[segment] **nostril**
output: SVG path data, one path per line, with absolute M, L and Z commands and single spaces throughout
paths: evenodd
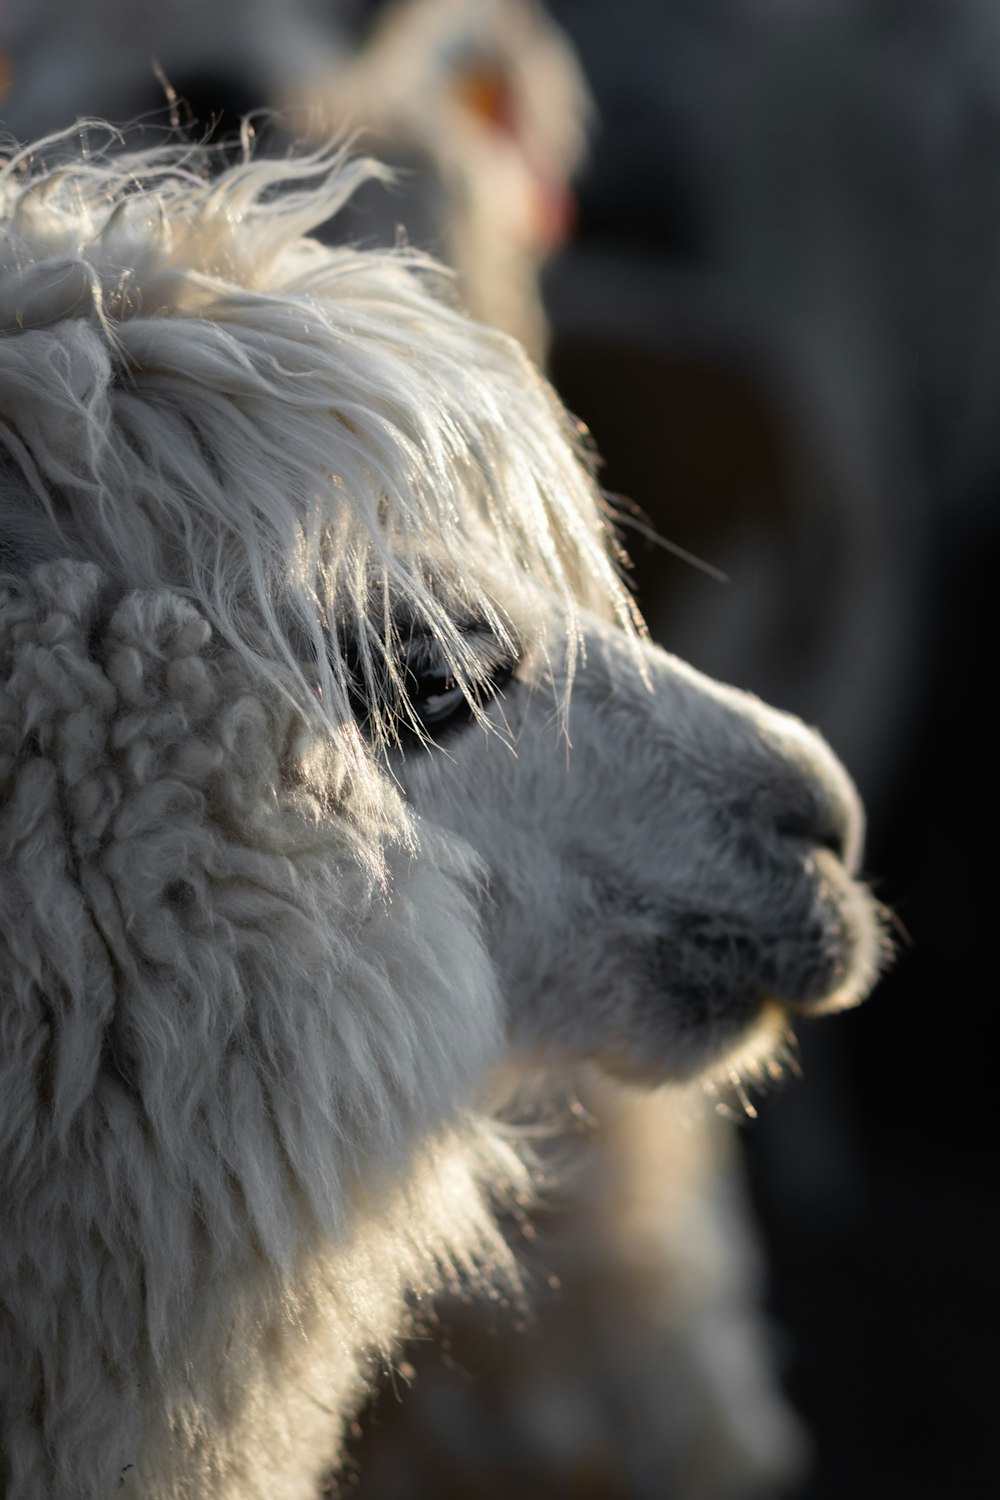
M 775 753 L 765 767 L 755 799 L 758 816 L 765 817 L 773 834 L 816 850 L 828 849 L 852 877 L 858 873 L 863 849 L 865 818 L 858 792 L 841 762 L 822 738 L 796 720 L 779 718 L 775 723 L 767 723 L 769 747 Z
M 754 816 L 782 841 L 793 841 L 811 849 L 826 848 L 843 864 L 850 866 L 854 860 L 858 842 L 858 822 L 849 799 L 827 794 L 827 789 L 795 776 L 774 781 L 754 798 Z
M 776 828 L 779 835 L 796 839 L 830 850 L 839 860 L 846 863 L 852 842 L 852 824 L 847 812 L 838 805 L 828 804 L 814 807 L 807 812 L 800 809 L 783 812 L 776 821 Z

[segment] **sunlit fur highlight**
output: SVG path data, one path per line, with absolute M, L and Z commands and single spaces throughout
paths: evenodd
M 636 613 L 616 574 L 578 434 L 519 347 L 501 334 L 480 330 L 471 359 L 465 318 L 440 304 L 445 274 L 413 251 L 379 255 L 328 249 L 303 236 L 333 217 L 376 165 L 323 152 L 293 161 L 249 161 L 213 178 L 210 157 L 170 151 L 60 163 L 58 141 L 32 158 L 14 156 L 0 178 L 6 233 L 0 259 L 0 329 L 24 335 L 7 341 L 0 379 L 8 453 L 43 514 L 68 539 L 85 532 L 87 553 L 137 586 L 180 586 L 246 662 L 281 685 L 307 714 L 321 701 L 327 722 L 349 723 L 347 656 L 375 710 L 370 727 L 377 745 L 395 735 L 394 714 L 377 710 L 398 671 L 398 621 L 427 629 L 460 682 L 469 680 L 468 649 L 455 622 L 473 614 L 505 641 L 512 631 L 501 597 L 514 588 L 554 591 L 563 604 L 568 652 L 575 653 L 580 604 L 634 627 Z M 329 469 L 329 422 L 337 426 L 337 473 Z

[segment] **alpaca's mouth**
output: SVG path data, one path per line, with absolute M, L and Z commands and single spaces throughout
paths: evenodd
M 786 885 L 783 909 L 775 916 L 776 897 L 767 902 L 765 916 L 674 907 L 662 914 L 660 932 L 632 939 L 624 965 L 638 995 L 643 1023 L 670 1040 L 673 1076 L 690 1076 L 710 1067 L 749 1037 L 785 1030 L 790 1017 L 823 1014 L 861 1004 L 892 953 L 880 909 L 865 886 L 851 878 L 836 856 L 822 850 L 805 862 L 805 878 Z
M 743 912 L 674 909 L 657 946 L 667 988 L 680 993 L 716 992 L 721 997 L 774 1000 L 788 1009 L 811 1014 L 858 1004 L 869 991 L 888 954 L 877 906 L 865 887 L 852 879 L 832 857 L 828 869 L 810 869 L 810 881 L 801 885 L 780 915 L 769 909 L 762 918 Z

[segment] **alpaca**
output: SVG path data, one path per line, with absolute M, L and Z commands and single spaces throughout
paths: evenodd
M 532 1282 L 529 1332 L 518 1317 L 497 1326 L 495 1302 L 445 1299 L 435 1305 L 434 1336 L 406 1347 L 418 1375 L 401 1403 L 393 1367 L 357 1418 L 372 1440 L 351 1450 L 348 1463 L 360 1461 L 362 1493 L 392 1489 L 401 1474 L 438 1500 L 448 1454 L 468 1448 L 468 1433 L 481 1434 L 550 1500 L 564 1478 L 572 1486 L 600 1431 L 608 1467 L 635 1475 L 633 1495 L 659 1494 L 681 1472 L 705 1500 L 729 1496 L 735 1483 L 775 1482 L 801 1467 L 804 1441 L 779 1386 L 752 1274 L 752 1215 L 740 1209 L 734 1144 L 697 1086 L 682 1099 L 624 1093 L 618 1083 L 586 1067 L 547 1083 L 541 1106 L 548 1122 L 536 1166 L 553 1177 L 558 1206 L 504 1223 Z M 590 101 L 571 49 L 535 0 L 410 0 L 366 10 L 328 6 L 321 20 L 302 3 L 258 8 L 248 22 L 246 0 L 214 0 L 209 17 L 187 0 L 165 0 L 120 24 L 121 0 L 80 0 L 70 25 L 55 25 L 41 0 L 7 29 L 12 84 L 0 107 L 15 135 L 51 130 L 99 107 L 126 121 L 124 140 L 144 141 L 168 113 L 224 141 L 241 107 L 253 110 L 258 154 L 286 149 L 289 131 L 315 143 L 343 129 L 360 130 L 366 146 L 404 171 L 357 194 L 318 236 L 394 245 L 400 238 L 447 259 L 466 309 L 518 338 L 537 362 L 543 358 L 548 337 L 539 294 L 539 268 L 567 223 L 568 180 L 580 161 Z M 464 1334 L 462 1366 L 502 1363 L 511 1370 L 510 1393 L 444 1370 L 441 1353 L 460 1321 Z M 570 1402 L 578 1414 L 575 1446 L 557 1415 L 551 1441 L 540 1440 L 538 1412 L 563 1413 Z M 536 1388 L 544 1361 L 559 1399 L 520 1401 L 526 1367 Z M 537 1230 L 544 1245 L 544 1265 L 532 1266 L 524 1233 Z M 575 1109 L 558 1124 L 551 1097 L 573 1091 Z M 664 1110 L 684 1112 L 665 1149 Z M 565 1328 L 588 1354 L 566 1357 Z M 464 1425 L 451 1420 L 456 1404 L 468 1412 Z M 277 106 L 278 116 L 261 117 L 260 104 Z M 165 81 L 177 97 L 168 112 Z M 603 1184 L 614 1184 L 613 1212 Z
M 308 1500 L 338 1453 L 343 1427 L 416 1302 L 449 1285 L 517 1286 L 495 1211 L 529 1203 L 530 1167 L 493 1118 L 508 1090 L 548 1064 L 587 1060 L 643 1086 L 775 1067 L 792 1017 L 857 1003 L 873 984 L 883 946 L 875 904 L 859 881 L 862 811 L 847 775 L 823 741 L 795 720 L 707 679 L 648 643 L 625 588 L 584 440 L 516 344 L 451 307 L 435 267 L 419 255 L 326 247 L 309 238 L 377 167 L 321 153 L 290 162 L 246 161 L 215 177 L 190 151 L 106 157 L 57 144 L 12 156 L 0 174 L 0 915 L 0 1172 L 6 1224 L 0 1247 L 0 1477 L 7 1500 L 47 1496 Z
M 442 257 L 457 273 L 465 304 L 475 317 L 514 334 L 538 364 L 545 359 L 549 335 L 539 287 L 541 269 L 563 242 L 576 212 L 569 184 L 581 165 L 592 111 L 588 88 L 570 42 L 536 0 L 404 0 L 385 7 L 364 46 L 349 54 L 333 52 L 322 65 L 315 58 L 275 94 L 281 116 L 301 139 L 323 141 L 344 129 L 361 130 L 367 149 L 403 168 L 392 196 L 364 197 L 357 216 L 357 234 L 392 244 L 402 222 L 409 241 Z
M 362 133 L 366 149 L 402 168 L 391 195 L 361 193 L 339 218 L 337 234 L 392 244 L 402 223 L 411 242 L 440 256 L 458 271 L 466 305 L 479 318 L 513 333 L 540 362 L 548 337 L 537 283 L 542 264 L 562 239 L 573 213 L 568 183 L 581 161 L 590 112 L 589 93 L 570 44 L 538 0 L 400 0 L 375 7 L 268 0 L 162 0 L 137 12 L 130 0 L 78 0 L 69 14 L 61 0 L 34 0 L 0 25 L 0 51 L 8 53 L 9 87 L 0 91 L 0 118 L 19 139 L 48 134 L 97 113 L 120 122 L 132 143 L 145 144 L 169 111 L 196 131 L 237 132 L 243 113 L 250 115 L 274 154 L 294 140 L 324 141 L 345 132 Z

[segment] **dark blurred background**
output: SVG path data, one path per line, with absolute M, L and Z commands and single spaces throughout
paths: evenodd
M 800 1033 L 804 1081 L 782 1088 L 739 1133 L 768 1250 L 769 1307 L 782 1334 L 787 1387 L 814 1435 L 817 1457 L 801 1498 L 982 1495 L 992 1488 L 992 1250 L 985 1230 L 993 1148 L 989 1142 L 992 880 L 986 737 L 1000 469 L 997 405 L 1000 290 L 1000 7 L 957 0 L 768 3 L 684 0 L 553 0 L 552 10 L 573 36 L 595 93 L 599 125 L 581 183 L 575 243 L 549 273 L 553 377 L 570 405 L 591 424 L 607 461 L 605 483 L 635 498 L 663 534 L 730 574 L 724 586 L 633 537 L 639 596 L 663 643 L 705 669 L 817 722 L 854 771 L 871 818 L 866 868 L 899 918 L 897 963 L 865 1008 Z
M 853 771 L 870 811 L 867 870 L 895 917 L 896 965 L 864 1008 L 801 1030 L 801 1081 L 789 1078 L 738 1133 L 766 1258 L 765 1294 L 782 1384 L 813 1438 L 809 1475 L 756 1493 L 817 1500 L 975 1496 L 992 1490 L 988 1314 L 992 1308 L 987 1166 L 992 818 L 986 748 L 1000 441 L 1000 5 L 983 0 L 550 0 L 548 12 L 570 39 L 593 104 L 564 62 L 544 81 L 553 43 L 528 4 L 419 5 L 435 63 L 416 92 L 404 69 L 364 72 L 366 48 L 404 4 L 166 3 L 141 17 L 125 3 L 8 0 L 0 13 L 6 87 L 0 115 L 17 136 L 63 126 L 84 112 L 162 125 L 227 128 L 254 107 L 322 103 L 305 134 L 360 123 L 409 176 L 390 205 L 362 207 L 354 227 L 361 239 L 392 235 L 396 221 L 458 265 L 469 304 L 524 336 L 603 453 L 602 483 L 631 502 L 621 513 L 639 599 L 655 635 L 669 650 L 818 724 Z M 716 1499 L 695 1480 L 661 1491 L 670 1500 Z M 572 1495 L 654 1494 L 599 1486 L 583 1472 Z M 146 59 L 155 56 L 173 88 L 169 107 Z M 527 84 L 519 70 L 531 54 L 542 81 Z

